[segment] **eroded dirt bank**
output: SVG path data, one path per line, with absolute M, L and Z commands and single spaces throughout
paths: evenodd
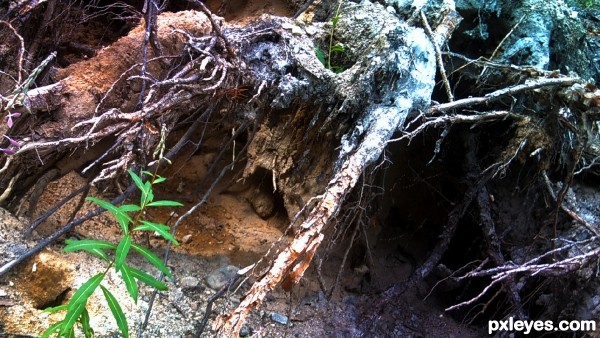
M 134 304 L 118 274 L 109 273 L 105 283 L 121 301 L 133 334 L 140 332 L 146 314 L 150 314 L 144 337 L 194 337 L 210 304 L 230 272 L 257 263 L 235 287 L 214 302 L 203 337 L 223 335 L 214 324 L 248 314 L 239 328 L 241 336 L 356 337 L 479 337 L 489 319 L 597 319 L 600 307 L 596 269 L 599 249 L 597 180 L 599 90 L 589 82 L 597 75 L 586 61 L 592 50 L 578 49 L 567 55 L 561 48 L 576 40 L 594 41 L 598 32 L 590 28 L 594 13 L 581 11 L 582 20 L 560 0 L 538 12 L 527 3 L 515 9 L 527 29 L 541 27 L 533 42 L 525 38 L 506 2 L 489 5 L 442 2 L 343 2 L 316 1 L 296 19 L 291 18 L 302 5 L 299 1 L 207 1 L 213 16 L 195 0 L 159 5 L 159 1 L 80 4 L 56 0 L 2 9 L 1 15 L 20 17 L 0 32 L 11 44 L 0 50 L 4 60 L 20 58 L 19 36 L 30 55 L 15 63 L 2 62 L 2 114 L 20 113 L 12 126 L 3 123 L 0 131 L 21 143 L 5 141 L 0 180 L 2 209 L 0 261 L 4 267 L 72 221 L 78 223 L 51 245 L 0 276 L 0 335 L 37 335 L 62 316 L 43 312 L 46 307 L 66 304 L 86 279 L 105 268 L 101 261 L 84 253 L 61 253 L 64 239 L 99 239 L 117 243 L 122 230 L 107 212 L 78 224 L 95 207 L 84 196 L 139 198 L 124 170 L 148 168 L 162 151 L 172 164 L 159 163 L 158 172 L 168 180 L 155 189 L 157 198 L 181 201 L 184 207 L 149 210 L 144 217 L 178 227 L 174 237 L 180 242 L 167 263 L 174 275 L 166 280 L 169 291 L 154 296 L 151 288 L 140 286 L 140 302 Z M 96 337 L 113 337 L 119 330 L 102 296 L 95 293 L 87 303 Z M 12 91 L 55 46 L 58 52 L 23 98 Z M 156 234 L 133 238 L 162 257 L 168 245 Z M 56 212 L 47 212 L 75 190 L 80 192 Z M 154 271 L 142 257 L 133 255 L 131 265 Z M 330 61 L 318 55 L 337 45 Z M 153 3 L 160 14 L 150 16 Z M 475 57 L 492 55 L 493 62 Z M 500 49 L 506 35 L 510 45 Z

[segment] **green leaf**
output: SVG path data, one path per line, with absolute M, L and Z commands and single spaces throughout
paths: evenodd
M 127 338 L 129 337 L 128 328 L 127 322 L 124 314 L 116 298 L 110 293 L 108 289 L 107 289 L 101 285 L 101 288 L 103 292 L 108 305 L 112 313 L 123 336 L 123 337 Z
M 178 207 L 183 206 L 183 204 L 179 202 L 168 200 L 160 200 L 152 202 L 146 205 L 149 207 Z
M 118 207 L 119 210 L 123 212 L 136 212 L 141 210 L 140 206 L 133 204 L 125 204 L 127 205 L 122 205 Z
M 113 214 L 125 234 L 129 233 L 128 232 L 128 224 L 132 221 L 128 214 L 120 209 L 109 202 L 93 197 L 87 197 L 86 200 L 92 201 Z
M 149 171 L 145 170 L 143 171 L 142 172 L 142 173 L 151 177 L 155 177 L 155 174 Z
M 67 310 L 67 304 L 64 304 L 59 306 L 53 307 L 49 307 L 44 309 L 43 312 L 50 313 L 54 313 L 62 311 Z
M 98 286 L 104 277 L 104 273 L 100 273 L 92 277 L 81 286 L 75 293 L 69 302 L 67 310 L 70 312 L 78 308 L 78 305 L 83 304 L 84 306 L 87 300 Z M 80 310 L 83 311 L 83 309 Z
M 319 60 L 325 67 L 327 63 L 326 58 L 324 51 L 315 45 L 314 48 L 315 54 L 318 60 Z
M 176 245 L 180 245 L 179 244 L 173 236 L 169 232 L 170 227 L 169 227 L 165 225 L 142 220 L 141 223 L 143 224 L 133 229 L 135 230 L 146 231 L 154 231 L 161 235 L 161 236 L 167 240 L 172 242 Z
M 48 338 L 55 332 L 60 329 L 63 324 L 63 321 L 60 321 L 55 323 L 48 328 L 41 334 L 40 338 Z
M 159 176 L 158 176 L 154 179 L 153 184 L 158 184 L 163 182 L 167 179 L 166 178 Z
M 152 276 L 140 270 L 134 268 L 130 268 L 130 271 L 133 276 L 134 277 L 140 281 L 144 283 L 161 291 L 164 291 L 168 289 L 165 283 L 162 282 L 158 280 Z
M 345 50 L 344 46 L 338 43 L 332 46 L 331 51 L 332 52 L 337 52 L 341 53 L 345 52 Z
M 136 304 L 137 304 L 138 296 L 138 287 L 133 275 L 131 271 L 131 268 L 125 264 L 124 263 L 121 270 L 121 275 L 124 282 L 126 286 L 128 292 Z
M 115 257 L 115 267 L 116 271 L 120 271 L 125 261 L 131 246 L 131 235 L 126 235 L 126 236 L 122 238 L 117 247 Z
M 143 182 L 142 181 L 142 180 L 136 173 L 131 170 L 128 170 L 128 172 L 134 182 L 140 191 L 143 192 L 145 191 L 145 187 Z
M 131 221 L 132 223 L 132 219 L 125 213 L 120 212 L 119 214 L 115 215 L 115 217 L 121 228 L 122 229 L 124 234 L 127 235 L 129 232 L 129 228 L 128 226 Z
M 109 242 L 100 240 L 96 240 L 86 239 L 84 240 L 70 239 L 65 240 L 66 245 L 63 250 L 63 251 L 67 252 L 71 252 L 80 250 L 84 250 L 86 251 L 91 248 L 107 249 L 111 250 L 115 250 L 116 246 Z
M 86 197 L 86 200 L 90 201 L 96 204 L 105 209 L 113 214 L 119 213 L 118 212 L 118 208 L 109 202 L 95 197 Z
M 71 327 L 68 331 L 64 336 L 64 338 L 75 338 L 75 334 L 74 331 L 75 333 L 74 327 Z
M 87 298 L 82 302 L 75 304 L 71 308 L 71 303 L 69 303 L 69 308 L 65 317 L 59 333 L 59 337 L 65 336 L 68 337 L 73 335 L 71 332 L 73 329 L 75 323 L 76 323 L 84 309 L 85 309 Z
M 148 200 L 148 188 L 147 186 L 138 175 L 131 170 L 127 170 L 136 185 L 141 192 L 140 205 L 143 209 L 143 207 Z
M 344 68 L 339 66 L 332 66 L 330 70 L 336 74 L 340 74 L 340 73 L 344 72 Z
M 159 259 L 156 255 L 147 249 L 141 246 L 132 243 L 132 247 L 145 258 L 149 262 L 159 270 L 165 274 L 166 276 L 171 277 L 172 275 L 168 268 L 164 265 L 163 261 Z
M 332 19 L 332 23 L 334 28 L 336 27 L 338 22 L 339 22 L 340 18 L 340 16 L 338 15 L 334 16 Z
M 97 256 L 106 261 L 110 261 L 108 257 L 104 251 L 106 249 L 111 250 L 115 250 L 116 246 L 113 244 L 108 242 L 97 240 L 76 240 L 68 239 L 65 241 L 66 245 L 63 249 L 64 252 L 85 251 Z
M 94 336 L 94 332 L 90 325 L 90 317 L 88 311 L 84 307 L 84 311 L 83 311 L 79 320 L 81 324 L 82 328 L 83 331 L 86 338 L 91 338 Z
M 145 184 L 146 191 L 147 195 L 147 199 L 144 201 L 147 203 L 149 203 L 153 201 L 154 197 L 152 189 L 152 185 L 150 181 L 146 181 Z

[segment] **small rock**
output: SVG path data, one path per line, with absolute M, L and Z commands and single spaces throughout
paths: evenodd
M 214 290 L 218 290 L 223 287 L 227 283 L 228 283 L 230 279 L 234 277 L 239 270 L 239 268 L 235 266 L 231 265 L 227 265 L 213 272 L 206 277 L 206 281 L 209 287 Z
M 273 311 L 270 315 L 271 320 L 282 325 L 287 325 L 288 323 L 288 317 L 284 315 L 274 312 Z
M 190 234 L 188 234 L 184 236 L 181 241 L 182 241 L 183 244 L 187 244 L 191 242 L 192 240 L 192 235 Z
M 198 286 L 200 281 L 199 280 L 197 277 L 191 276 L 186 276 L 181 279 L 180 284 L 182 288 L 193 288 Z
M 303 30 L 299 27 L 298 26 L 294 26 L 293 28 L 292 26 L 292 34 L 297 36 L 301 36 L 303 34 Z
M 239 335 L 241 337 L 247 337 L 251 335 L 251 332 L 248 327 L 244 325 L 240 330 Z
M 252 195 L 248 200 L 251 205 L 253 209 L 261 218 L 266 219 L 270 218 L 274 214 L 275 210 L 274 202 L 274 198 L 273 194 L 265 189 L 255 189 Z
M 305 30 L 309 36 L 310 34 L 311 36 L 317 33 L 317 29 L 313 26 L 309 26 L 305 28 Z
M 8 296 L 8 294 L 4 289 L 0 289 L 0 297 L 4 297 Z
M 157 239 L 151 239 L 149 242 L 151 248 L 156 249 L 160 247 L 161 245 L 161 241 Z

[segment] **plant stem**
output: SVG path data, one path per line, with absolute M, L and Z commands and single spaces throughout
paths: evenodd
M 339 0 L 335 15 L 332 21 L 332 26 L 330 34 L 329 48 L 328 52 L 327 69 L 331 69 L 331 59 L 333 43 L 333 38 L 335 29 L 337 25 L 337 23 L 339 19 L 339 12 L 342 4 L 342 0 Z

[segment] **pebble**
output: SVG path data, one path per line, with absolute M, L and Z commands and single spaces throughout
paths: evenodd
M 161 241 L 157 239 L 151 239 L 149 244 L 151 248 L 156 249 L 160 247 L 161 245 Z
M 187 277 L 183 277 L 180 282 L 181 287 L 186 288 L 193 288 L 198 286 L 200 282 L 200 281 L 197 277 L 191 276 L 185 276 Z
M 261 218 L 266 219 L 270 218 L 274 214 L 275 210 L 274 198 L 273 193 L 259 189 L 255 189 L 252 195 L 252 198 L 247 199 L 251 205 L 253 209 Z
M 247 337 L 251 335 L 251 331 L 248 328 L 248 327 L 244 325 L 240 330 L 239 335 L 241 337 Z
M 303 30 L 299 27 L 295 26 L 292 29 L 292 34 L 297 36 L 301 36 L 303 34 Z
M 317 29 L 315 27 L 311 26 L 307 27 L 305 29 L 308 35 L 312 35 L 311 36 L 317 33 Z
M 222 288 L 230 279 L 234 277 L 239 270 L 239 268 L 235 266 L 231 265 L 227 265 L 218 269 L 210 274 L 206 277 L 206 281 L 209 287 L 214 290 L 218 290 Z
M 192 235 L 190 234 L 185 235 L 182 239 L 182 242 L 183 244 L 187 244 L 191 242 L 192 240 Z
M 287 325 L 288 323 L 288 317 L 284 315 L 274 312 L 273 311 L 270 315 L 271 320 L 282 325 Z

